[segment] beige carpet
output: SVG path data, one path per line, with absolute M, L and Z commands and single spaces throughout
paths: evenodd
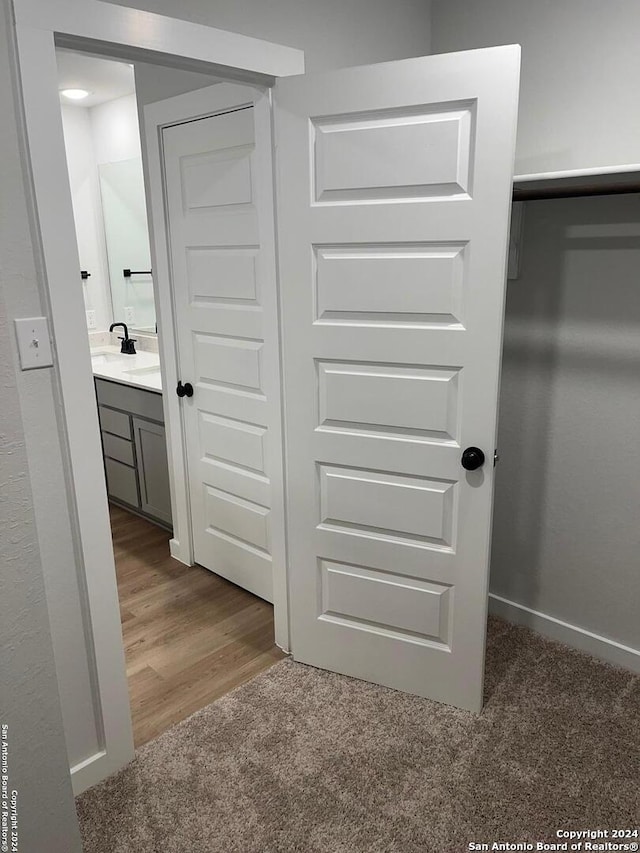
M 132 765 L 77 800 L 85 853 L 289 853 L 451 853 L 468 850 L 469 841 L 535 841 L 552 838 L 557 829 L 632 828 L 640 823 L 640 678 L 502 622 L 491 621 L 487 661 L 487 705 L 480 717 L 285 660 L 140 749 Z

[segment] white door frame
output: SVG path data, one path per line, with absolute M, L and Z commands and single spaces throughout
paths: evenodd
M 266 326 L 273 331 L 279 327 L 278 294 L 276 276 L 272 126 L 270 89 L 263 87 L 222 83 L 147 105 L 141 111 L 144 116 L 141 126 L 147 202 L 151 235 L 156 307 L 160 335 L 159 343 L 163 372 L 163 385 L 169 392 L 163 396 L 167 438 L 174 536 L 170 543 L 172 556 L 188 565 L 194 564 L 194 554 L 187 470 L 188 460 L 184 434 L 183 411 L 177 396 L 170 392 L 180 379 L 192 379 L 178 374 L 178 344 L 172 275 L 167 238 L 168 224 L 164 186 L 162 136 L 163 128 L 253 104 L 256 142 L 254 156 L 258 189 L 256 201 L 261 238 L 261 293 Z M 273 496 L 270 513 L 275 639 L 278 646 L 289 652 L 289 621 L 285 545 L 284 490 L 282 426 L 282 391 L 279 365 L 271 363 L 271 373 L 266 379 L 274 392 L 270 405 L 280 409 L 280 424 L 275 417 L 269 426 L 270 450 L 278 458 L 270 479 Z
M 94 0 L 12 0 L 15 30 L 14 60 L 30 167 L 32 232 L 40 260 L 55 355 L 55 368 L 61 393 L 79 548 L 79 573 L 87 606 L 87 649 L 93 665 L 96 724 L 101 736 L 101 749 L 70 770 L 76 794 L 106 777 L 127 763 L 134 754 L 114 562 L 88 339 L 81 332 L 86 326 L 82 293 L 78 285 L 79 264 L 57 83 L 55 44 L 138 61 L 168 65 L 269 86 L 275 77 L 304 73 L 304 53 L 295 49 L 204 26 Z

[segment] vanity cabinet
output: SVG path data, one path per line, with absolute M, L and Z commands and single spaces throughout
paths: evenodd
M 108 497 L 113 501 L 143 514 L 166 527 L 172 526 L 169 479 L 161 394 L 97 378 L 95 383 L 98 406 Z

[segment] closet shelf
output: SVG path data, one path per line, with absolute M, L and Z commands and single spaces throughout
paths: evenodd
M 558 172 L 515 175 L 513 186 L 513 201 L 519 201 L 628 193 L 640 193 L 640 164 Z

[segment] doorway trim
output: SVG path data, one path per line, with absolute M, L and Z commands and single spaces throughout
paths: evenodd
M 224 31 L 98 0 L 13 0 L 14 58 L 20 115 L 28 149 L 30 218 L 51 328 L 56 373 L 61 395 L 63 426 L 70 464 L 70 501 L 77 540 L 81 597 L 85 602 L 86 647 L 93 674 L 94 709 L 100 749 L 70 769 L 76 795 L 124 766 L 134 755 L 130 713 L 111 535 L 88 339 L 81 333 L 86 327 L 82 291 L 78 284 L 79 263 L 57 84 L 56 45 L 137 61 L 160 64 L 268 86 L 276 77 L 304 73 L 303 51 Z

